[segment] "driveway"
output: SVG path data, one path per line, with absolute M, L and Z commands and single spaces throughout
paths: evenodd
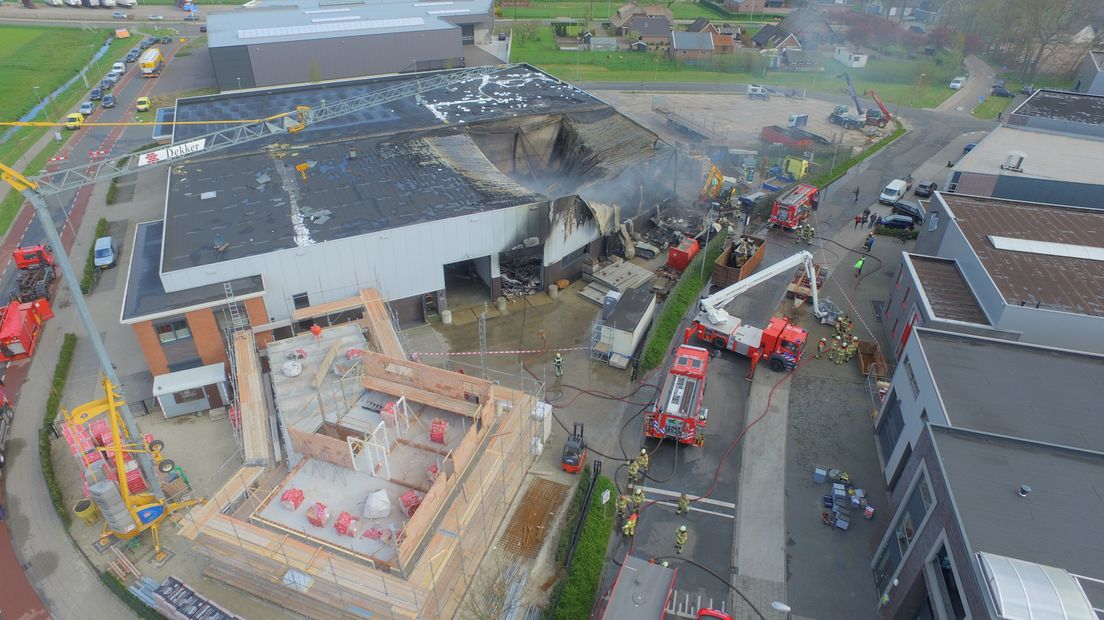
M 965 60 L 967 81 L 963 87 L 937 107 L 934 111 L 952 113 L 963 113 L 968 114 L 978 103 L 980 98 L 988 95 L 995 77 L 995 70 L 976 56 L 970 55 Z

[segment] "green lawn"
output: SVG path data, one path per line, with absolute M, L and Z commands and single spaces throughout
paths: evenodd
M 0 161 L 28 175 L 38 174 L 48 158 L 56 154 L 61 145 L 51 141 L 42 152 L 30 158 L 24 152 L 45 135 L 60 132 L 64 142 L 75 133 L 59 127 L 19 128 L 10 140 L 0 145 Z M 48 104 L 49 115 L 40 114 L 36 120 L 60 120 L 87 97 L 88 90 L 79 79 L 57 99 Z M 88 52 L 69 65 L 67 74 L 54 67 L 43 67 L 39 75 L 51 77 L 33 81 L 30 86 L 39 85 L 41 93 L 49 92 L 75 74 L 94 51 L 88 48 Z M 90 86 L 102 78 L 110 68 L 134 43 L 133 39 L 113 40 L 110 50 L 92 67 L 87 75 Z M 20 30 L 43 31 L 39 35 L 66 35 L 82 34 L 91 36 L 94 48 L 108 37 L 108 31 L 85 32 L 81 30 L 13 27 L 0 27 L 0 47 L 12 42 L 9 33 Z M 22 204 L 21 196 L 10 191 L 5 200 L 0 203 L 0 235 L 6 232 Z M 44 58 L 43 54 L 53 55 L 52 51 L 43 52 L 38 47 L 55 45 L 57 40 L 49 36 L 43 36 L 35 46 L 25 42 L 18 53 L 32 57 Z M 17 76 L 24 72 L 18 69 L 27 61 L 12 62 L 11 50 L 0 63 L 0 80 L 5 76 Z M 4 119 L 15 120 L 33 105 L 24 103 L 22 111 L 5 113 Z M 0 102 L 6 97 L 18 98 L 19 88 L 0 91 Z M 87 49 L 79 47 L 69 39 L 72 51 Z M 32 88 L 26 87 L 33 101 L 37 102 Z M 9 104 L 12 111 L 17 104 Z
M 823 70 L 815 72 L 763 72 L 761 62 L 753 52 L 740 53 L 721 59 L 713 66 L 685 65 L 653 53 L 565 51 L 557 50 L 550 27 L 541 27 L 533 40 L 514 44 L 512 61 L 533 64 L 562 79 L 573 81 L 675 82 L 742 83 L 752 82 L 787 88 L 806 89 L 813 91 L 846 93 L 846 83 L 837 76 L 845 71 L 849 72 L 860 95 L 873 89 L 891 111 L 898 106 L 934 107 L 954 93 L 945 86 L 955 76 L 959 62 L 947 55 L 909 60 L 882 59 L 870 61 L 865 68 L 848 70 L 831 58 L 825 58 Z M 873 104 L 869 96 L 863 96 L 863 106 Z
M 73 76 L 107 37 L 108 30 L 88 31 L 79 29 L 24 26 L 0 26 L 0 84 L 5 85 L 0 91 L 0 118 L 7 120 L 16 120 L 39 102 L 32 87 L 38 86 L 40 94 L 44 96 Z

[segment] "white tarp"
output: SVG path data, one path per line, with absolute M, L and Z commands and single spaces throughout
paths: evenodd
M 380 489 L 369 494 L 364 503 L 363 514 L 364 518 L 375 519 L 387 517 L 391 510 L 391 503 L 385 490 Z

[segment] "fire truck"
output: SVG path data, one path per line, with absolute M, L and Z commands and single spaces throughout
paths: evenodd
M 773 371 L 793 370 L 800 360 L 808 335 L 806 330 L 793 324 L 788 318 L 772 317 L 766 328 L 755 327 L 744 322 L 739 318 L 730 316 L 724 308 L 736 297 L 751 288 L 774 277 L 800 267 L 804 268 L 809 281 L 814 316 L 820 317 L 819 301 L 812 253 L 802 251 L 729 286 L 701 300 L 699 313 L 684 335 L 684 342 L 689 342 L 693 338 L 710 343 L 717 349 L 733 351 L 749 358 L 751 362 L 748 378 L 752 378 L 758 363 L 765 359 Z
M 705 390 L 707 369 L 710 356 L 708 349 L 684 344 L 678 347 L 660 393 L 645 419 L 644 426 L 644 436 L 660 439 L 670 438 L 684 444 L 703 445 L 705 428 L 708 420 L 708 410 L 702 406 L 702 398 Z
M 812 185 L 806 184 L 798 184 L 775 200 L 769 222 L 773 225 L 786 229 L 793 229 L 807 220 L 811 211 L 816 211 L 820 198 L 819 189 Z
M 47 299 L 43 298 L 30 302 L 11 301 L 6 308 L 0 308 L 0 362 L 11 362 L 32 357 L 45 322 L 55 316 Z
M 12 299 L 25 303 L 44 298 L 50 299 L 50 288 L 55 276 L 55 265 L 54 256 L 49 246 L 40 245 L 18 247 L 13 253 L 13 257 L 17 270 L 16 288 L 12 293 Z

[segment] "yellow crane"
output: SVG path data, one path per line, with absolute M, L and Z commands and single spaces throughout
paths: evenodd
M 71 425 L 83 425 L 102 415 L 107 417 L 111 433 L 111 445 L 105 447 L 113 461 L 120 495 L 133 522 L 133 527 L 112 530 L 110 523 L 106 521 L 100 541 L 105 542 L 112 535 L 123 540 L 133 539 L 149 529 L 152 536 L 155 550 L 154 561 L 163 561 L 168 555 L 160 548 L 159 525 L 176 511 L 207 502 L 203 497 L 179 501 L 170 501 L 151 492 L 131 493 L 126 476 L 126 453 L 152 454 L 155 462 L 171 466 L 159 468 L 163 471 L 172 469 L 171 462 L 162 460 L 159 445 L 144 446 L 141 438 L 132 437 L 121 420 L 120 408 L 126 404 L 110 379 L 105 376 L 101 379 L 106 397 L 77 406 L 66 418 Z M 152 489 L 155 481 L 147 481 Z

